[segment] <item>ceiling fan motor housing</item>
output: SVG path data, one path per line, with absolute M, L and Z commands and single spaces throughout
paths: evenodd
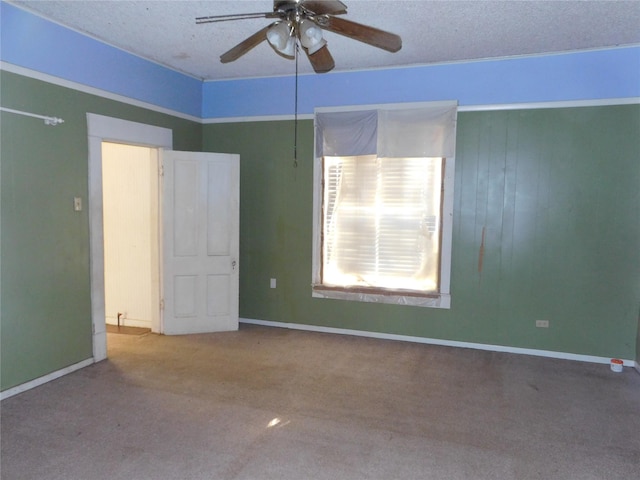
M 282 11 L 286 12 L 297 9 L 300 4 L 301 4 L 303 0 L 274 0 L 274 11 Z

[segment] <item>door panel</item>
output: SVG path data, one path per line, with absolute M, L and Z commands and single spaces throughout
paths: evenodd
M 164 297 L 163 334 L 181 334 L 236 330 L 238 326 L 239 183 L 239 155 L 189 152 L 165 151 L 163 155 L 164 172 L 163 225 L 163 291 Z

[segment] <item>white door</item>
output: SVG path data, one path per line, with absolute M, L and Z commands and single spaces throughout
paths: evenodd
M 239 186 L 239 155 L 172 151 L 164 150 L 162 158 L 164 172 L 163 185 L 162 247 L 163 253 L 163 309 L 162 334 L 183 334 L 238 330 Z

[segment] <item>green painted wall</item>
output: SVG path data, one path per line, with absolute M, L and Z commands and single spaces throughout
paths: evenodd
M 174 130 L 174 148 L 186 150 L 200 150 L 202 141 L 200 124 L 82 93 L 3 71 L 0 80 L 2 106 L 25 111 L 60 117 L 66 122 L 56 127 L 46 126 L 43 121 L 2 111 L 0 120 L 1 190 L 1 258 L 2 274 L 0 304 L 0 388 L 4 390 L 92 357 L 89 272 L 88 189 L 88 157 L 86 113 L 90 112 L 170 128 Z M 73 211 L 73 196 L 82 196 L 85 208 L 79 213 Z
M 452 282 L 452 309 L 446 310 L 311 298 L 312 212 L 312 121 L 299 122 L 298 167 L 293 166 L 293 122 L 287 121 L 204 125 L 204 151 L 236 152 L 241 154 L 240 317 L 379 332 L 629 359 L 636 357 L 640 284 L 640 141 L 640 106 L 618 106 L 459 113 L 455 187 Z M 483 265 L 479 272 L 479 252 L 483 229 L 486 237 Z M 535 328 L 535 319 L 550 320 L 550 329 Z M 269 278 L 277 278 L 278 289 L 269 289 Z
M 50 128 L 39 120 L 2 112 L 0 118 L 1 283 L 0 304 L 0 389 L 4 390 L 83 360 L 92 356 L 90 306 L 86 112 L 172 128 L 175 149 L 241 153 L 241 205 L 240 312 L 242 317 L 276 321 L 624 358 L 638 358 L 640 273 L 640 142 L 640 107 L 636 105 L 561 109 L 465 113 L 459 114 L 452 281 L 452 309 L 442 310 L 311 298 L 312 121 L 300 121 L 297 169 L 293 163 L 294 126 L 292 121 L 203 125 L 2 71 L 0 75 L 0 95 L 4 107 L 63 117 L 66 123 Z M 74 195 L 85 198 L 85 209 L 80 214 L 71 209 Z M 484 227 L 485 251 L 482 271 L 478 272 L 478 253 Z M 550 329 L 535 329 L 535 319 L 550 319 Z M 271 277 L 278 278 L 278 289 L 268 288 Z
M 636 366 L 640 374 L 640 313 L 639 311 L 638 320 L 637 338 L 636 341 L 636 359 L 635 357 L 636 362 Z

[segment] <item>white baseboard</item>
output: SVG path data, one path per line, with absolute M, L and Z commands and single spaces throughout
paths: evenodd
M 528 355 L 604 364 L 610 363 L 611 358 L 551 351 L 464 342 L 382 333 L 300 324 L 259 320 L 254 319 L 240 318 L 240 323 L 253 324 L 281 328 L 366 337 L 447 346 Z M 90 358 L 9 389 L 0 392 L 0 401 L 37 387 L 94 363 L 94 359 Z M 640 364 L 634 360 L 623 360 L 625 366 L 634 367 L 640 374 Z
M 240 318 L 241 323 L 252 324 L 300 330 L 375 338 L 455 347 L 528 355 L 594 363 L 609 364 L 612 358 L 562 352 L 542 350 L 496 345 L 465 342 L 383 333 L 311 325 Z M 639 365 L 633 360 L 623 359 L 624 366 L 633 367 Z
M 37 387 L 44 384 L 80 369 L 95 363 L 93 357 L 85 360 L 48 374 L 17 386 L 0 392 L 0 401 Z

